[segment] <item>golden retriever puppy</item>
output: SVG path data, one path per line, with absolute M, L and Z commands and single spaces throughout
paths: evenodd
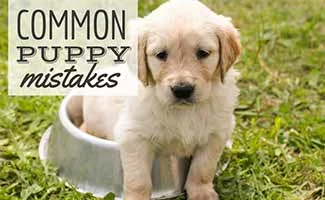
M 193 157 L 185 186 L 188 194 L 188 199 L 195 200 L 217 200 L 219 195 L 214 191 L 212 182 L 215 175 L 216 166 L 226 144 L 230 138 L 235 125 L 235 119 L 233 113 L 239 91 L 236 85 L 237 72 L 231 67 L 236 60 L 240 53 L 240 47 L 239 34 L 229 18 L 216 14 L 200 2 L 193 0 L 172 0 L 165 3 L 148 15 L 138 21 L 138 75 L 142 83 L 140 87 L 138 96 L 125 98 L 119 97 L 85 97 L 83 101 L 83 114 L 84 122 L 82 129 L 97 136 L 116 140 L 120 144 L 122 165 L 124 170 L 124 200 L 149 200 L 151 195 L 151 172 L 153 160 L 156 153 Z

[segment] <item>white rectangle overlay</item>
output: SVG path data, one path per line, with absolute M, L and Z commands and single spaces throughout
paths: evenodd
M 80 95 L 132 96 L 137 94 L 138 83 L 136 62 L 126 62 L 137 60 L 137 37 L 132 37 L 132 31 L 130 31 L 130 22 L 137 18 L 137 0 L 131 0 L 43 0 L 10 0 L 9 5 L 9 25 L 8 36 L 9 47 L 8 58 L 8 94 L 20 96 L 64 95 L 76 89 Z

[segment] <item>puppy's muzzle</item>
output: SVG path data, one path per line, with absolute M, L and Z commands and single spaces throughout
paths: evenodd
M 186 101 L 190 100 L 193 95 L 195 87 L 191 84 L 187 83 L 180 83 L 176 85 L 171 87 L 171 90 L 174 96 L 179 100 L 186 100 Z

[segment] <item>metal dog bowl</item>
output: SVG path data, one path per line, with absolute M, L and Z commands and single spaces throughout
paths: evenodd
M 67 111 L 67 106 L 73 99 L 71 95 L 65 98 L 62 103 L 59 110 L 58 118 L 54 124 L 46 131 L 41 140 L 39 147 L 39 154 L 41 159 L 47 159 L 54 163 L 58 168 L 59 176 L 73 185 L 81 192 L 90 192 L 99 197 L 104 197 L 107 193 L 112 192 L 116 195 L 117 199 L 122 199 L 123 195 L 123 172 L 120 159 L 119 145 L 115 142 L 98 138 L 83 132 L 76 127 L 72 122 Z M 175 197 L 182 194 L 189 166 L 189 159 L 158 156 L 154 162 L 152 172 L 152 182 L 153 184 L 152 199 L 163 199 Z

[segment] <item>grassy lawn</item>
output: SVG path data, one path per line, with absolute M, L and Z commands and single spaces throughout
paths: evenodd
M 242 74 L 239 84 L 241 91 L 240 101 L 236 111 L 237 119 L 233 148 L 226 151 L 221 162 L 229 161 L 229 165 L 221 175 L 215 178 L 215 188 L 223 199 L 243 200 L 248 199 L 284 199 L 293 200 L 297 199 L 316 200 L 325 199 L 325 0 L 266 0 L 262 1 L 242 0 L 204 0 L 207 4 L 217 12 L 232 17 L 234 22 L 241 32 L 243 51 L 240 61 L 235 67 L 240 70 Z M 0 199 L 96 199 L 90 194 L 82 194 L 58 180 L 55 169 L 39 160 L 37 151 L 38 143 L 43 132 L 54 120 L 61 97 L 7 97 L 7 0 L 0 0 Z M 140 0 L 139 13 L 144 15 L 157 6 L 162 0 Z

